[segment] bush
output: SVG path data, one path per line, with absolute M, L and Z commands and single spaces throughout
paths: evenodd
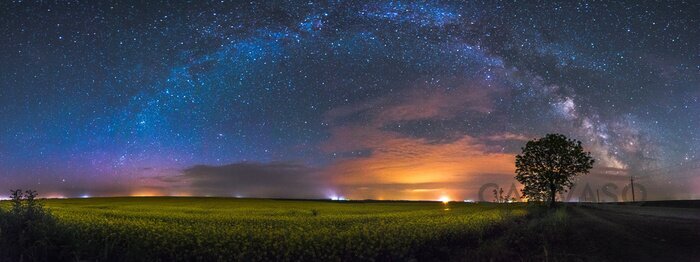
M 0 261 L 54 261 L 62 257 L 60 253 L 59 237 L 57 222 L 55 218 L 48 212 L 38 200 L 36 191 L 28 190 L 23 192 L 22 190 L 11 190 L 9 210 L 0 209 Z

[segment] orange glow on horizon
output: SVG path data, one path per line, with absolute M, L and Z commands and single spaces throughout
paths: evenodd
M 446 196 L 443 196 L 439 198 L 439 201 L 443 203 L 444 204 L 446 204 L 450 202 L 450 198 Z
M 149 190 L 145 190 L 143 191 L 137 191 L 130 194 L 129 196 L 134 197 L 148 197 L 163 196 L 167 196 L 167 195 L 160 192 Z
M 436 143 L 422 139 L 399 137 L 385 139 L 374 146 L 371 155 L 365 157 L 341 160 L 332 164 L 325 172 L 331 175 L 331 183 L 344 188 L 347 196 L 354 199 L 377 198 L 382 195 L 387 199 L 422 200 L 435 200 L 435 190 L 454 197 L 475 197 L 481 184 L 502 181 L 514 181 L 514 155 L 497 152 L 468 135 L 460 139 L 446 143 Z

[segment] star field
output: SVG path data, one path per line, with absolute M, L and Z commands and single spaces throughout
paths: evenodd
M 556 131 L 581 140 L 598 160 L 591 184 L 635 175 L 655 198 L 697 198 L 700 185 L 700 102 L 700 5 L 694 2 L 500 1 L 469 2 L 427 1 L 330 1 L 326 2 L 156 1 L 41 2 L 10 1 L 0 4 L 0 183 L 4 187 L 32 187 L 56 196 L 123 195 L 132 193 L 311 197 L 339 194 L 360 198 L 433 199 L 442 194 L 465 198 L 474 196 L 474 189 L 487 182 L 511 183 L 513 157 L 526 140 Z M 291 183 L 303 191 L 284 186 Z

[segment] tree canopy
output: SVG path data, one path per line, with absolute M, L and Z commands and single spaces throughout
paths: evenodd
M 580 141 L 569 139 L 565 136 L 561 134 L 547 134 L 544 138 L 528 141 L 522 149 L 522 153 L 516 156 L 516 179 L 525 186 L 522 190 L 523 196 L 531 200 L 540 201 L 549 200 L 550 206 L 554 206 L 556 199 L 556 194 L 565 192 L 572 187 L 576 176 L 587 174 L 595 162 L 590 153 L 584 150 Z

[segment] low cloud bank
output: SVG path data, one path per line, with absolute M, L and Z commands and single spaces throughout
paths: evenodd
M 193 195 L 239 196 L 246 197 L 284 197 L 317 198 L 324 196 L 318 190 L 324 186 L 319 176 L 314 169 L 302 164 L 289 162 L 272 162 L 268 163 L 240 162 L 221 166 L 198 165 L 183 170 L 182 175 L 167 178 L 171 182 L 177 183 L 182 182 L 189 184 L 189 189 Z

